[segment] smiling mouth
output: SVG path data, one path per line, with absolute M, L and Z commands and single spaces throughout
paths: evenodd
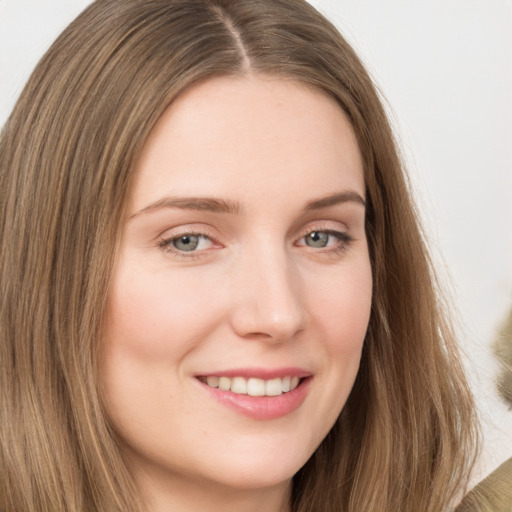
M 222 376 L 209 376 L 205 377 L 199 377 L 200 381 L 212 388 L 217 388 L 222 391 L 229 391 L 235 394 L 252 396 L 257 397 L 270 396 L 268 397 L 278 396 L 290 392 L 297 388 L 301 381 L 300 377 L 294 376 L 286 376 L 282 378 L 263 379 L 251 377 L 247 378 L 239 376 L 232 377 Z
M 285 417 L 299 408 L 308 395 L 313 376 L 310 372 L 299 368 L 275 369 L 274 370 L 252 368 L 248 369 L 221 371 L 217 374 L 201 375 L 196 375 L 197 380 L 210 397 L 238 413 L 256 420 L 271 420 Z

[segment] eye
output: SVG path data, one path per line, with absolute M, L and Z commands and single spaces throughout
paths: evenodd
M 324 231 L 314 231 L 304 236 L 305 244 L 311 247 L 318 248 L 322 248 L 328 246 L 329 240 L 332 235 Z
M 191 257 L 193 252 L 194 253 L 211 248 L 215 244 L 207 235 L 196 233 L 185 233 L 173 237 L 162 240 L 159 244 L 160 247 L 171 253 L 184 256 L 189 252 Z
M 300 238 L 298 245 L 306 246 L 315 249 L 325 249 L 331 251 L 338 251 L 346 249 L 352 241 L 352 237 L 345 232 L 333 230 L 327 230 L 314 230 L 307 233 Z
M 200 235 L 187 234 L 170 240 L 175 249 L 188 252 L 193 251 L 197 249 L 200 243 L 201 239 Z

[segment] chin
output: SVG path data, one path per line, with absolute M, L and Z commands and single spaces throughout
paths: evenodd
M 291 446 L 288 451 L 282 447 L 264 450 L 255 448 L 238 452 L 228 459 L 222 460 L 218 459 L 215 465 L 215 478 L 222 484 L 229 487 L 242 490 L 266 488 L 289 484 L 294 476 L 308 460 L 311 455 L 311 450 Z

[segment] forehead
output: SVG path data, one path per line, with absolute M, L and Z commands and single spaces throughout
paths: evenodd
M 135 209 L 156 198 L 157 194 L 203 194 L 221 196 L 226 193 L 240 195 L 243 201 L 244 192 L 271 187 L 301 196 L 306 191 L 314 189 L 317 196 L 331 194 L 333 189 L 355 188 L 364 197 L 364 182 L 361 157 L 354 132 L 345 114 L 335 100 L 322 91 L 293 80 L 256 76 L 215 78 L 193 86 L 180 95 L 164 113 L 147 140 L 137 167 L 136 182 L 132 202 Z

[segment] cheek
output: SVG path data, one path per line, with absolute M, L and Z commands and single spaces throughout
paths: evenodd
M 351 391 L 359 369 L 361 354 L 368 325 L 372 301 L 372 280 L 370 264 L 363 258 L 360 263 L 341 268 L 339 274 L 331 274 L 330 279 L 324 281 L 317 279 L 316 293 L 311 295 L 310 310 L 312 314 L 312 323 L 315 327 L 319 342 L 317 353 L 321 354 L 320 372 L 317 376 L 319 385 L 315 391 L 314 402 L 319 423 L 312 444 L 319 444 L 332 427 L 342 410 Z
M 170 279 L 166 273 L 160 272 L 152 273 L 146 272 L 131 276 L 120 268 L 116 274 L 109 298 L 107 317 L 107 343 L 123 347 L 146 359 L 159 360 L 172 354 L 174 359 L 186 351 L 212 328 L 212 324 L 219 318 L 219 312 L 215 310 L 215 303 L 202 287 L 202 280 L 191 275 Z
M 372 275 L 369 261 L 363 260 L 359 265 L 355 265 L 348 271 L 344 271 L 338 279 L 333 279 L 315 296 L 312 310 L 315 317 L 315 322 L 323 331 L 323 339 L 328 352 L 332 355 L 347 356 L 355 355 L 359 362 L 359 356 L 366 333 L 369 321 L 372 302 Z
M 168 278 L 168 272 L 153 272 L 129 261 L 116 269 L 109 296 L 100 364 L 100 375 L 102 398 L 113 426 L 123 439 L 132 439 L 134 445 L 145 439 L 144 429 L 165 423 L 162 418 L 171 417 L 176 410 L 182 410 L 181 393 L 186 358 L 207 335 L 218 312 L 212 312 L 211 298 L 197 290 L 200 284 L 190 279 Z M 141 432 L 137 432 L 142 417 L 145 425 Z M 129 273 L 128 268 L 139 270 Z

